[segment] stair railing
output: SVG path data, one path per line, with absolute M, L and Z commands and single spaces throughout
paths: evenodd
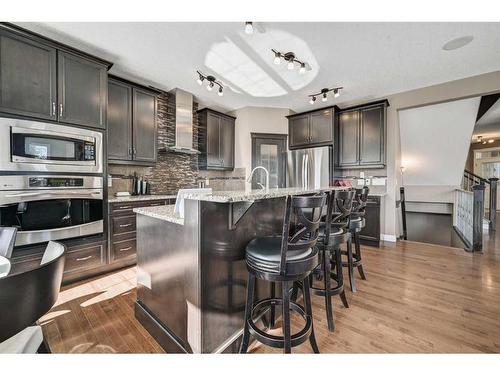
M 455 199 L 453 211 L 453 224 L 454 228 L 464 243 L 466 251 L 473 252 L 482 251 L 483 237 L 484 198 L 485 184 L 472 185 L 472 191 L 463 189 L 456 189 L 455 194 Z
M 486 179 L 479 176 L 467 170 L 464 170 L 463 178 L 462 179 L 461 188 L 466 191 L 473 191 L 473 187 L 477 185 L 483 185 L 485 189 L 485 194 L 489 199 L 484 201 L 484 207 L 483 212 L 485 213 L 485 217 L 489 222 L 489 230 L 494 231 L 496 230 L 496 222 L 497 200 L 497 190 L 498 178 L 492 178 Z

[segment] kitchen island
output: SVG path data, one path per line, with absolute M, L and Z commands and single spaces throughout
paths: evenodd
M 220 352 L 237 352 L 243 325 L 247 276 L 245 261 L 245 246 L 254 237 L 281 233 L 286 196 L 312 194 L 322 191 L 344 188 L 327 187 L 320 189 L 305 189 L 289 188 L 262 190 L 186 194 L 184 219 L 174 212 L 174 206 L 135 208 L 137 215 L 137 288 L 136 317 L 167 352 L 207 353 Z M 270 286 L 266 283 L 257 283 L 256 292 L 258 298 L 270 296 Z

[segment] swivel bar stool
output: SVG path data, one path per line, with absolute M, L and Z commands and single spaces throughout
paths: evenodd
M 282 232 L 282 236 L 255 237 L 246 247 L 246 263 L 249 274 L 243 336 L 239 353 L 246 353 L 251 335 L 258 341 L 266 345 L 277 348 L 283 348 L 284 353 L 291 353 L 291 348 L 301 344 L 308 339 L 315 353 L 319 353 L 314 333 L 310 292 L 309 275 L 319 264 L 318 248 L 316 248 L 322 211 L 326 200 L 325 194 L 313 196 L 287 197 Z M 282 304 L 283 336 L 272 335 L 260 329 L 255 325 L 253 317 L 263 310 Z M 282 284 L 282 298 L 273 297 L 254 302 L 254 295 L 256 278 Z M 294 281 L 303 281 L 304 307 L 290 300 L 290 289 Z M 300 314 L 305 321 L 305 327 L 299 332 L 291 335 L 290 322 L 290 309 Z
M 347 256 L 347 262 L 342 263 L 343 267 L 348 267 L 349 280 L 352 293 L 357 291 L 354 278 L 354 268 L 357 268 L 362 279 L 367 280 L 363 270 L 359 233 L 365 226 L 365 212 L 366 204 L 369 192 L 369 188 L 366 186 L 360 189 L 356 189 L 355 198 L 349 223 L 349 231 L 351 235 L 347 242 L 347 250 L 340 253 Z M 355 252 L 352 251 L 352 239 L 354 239 L 355 247 Z
M 323 222 L 320 225 L 320 233 L 317 245 L 320 253 L 321 265 L 314 271 L 319 273 L 319 279 L 323 280 L 323 287 L 316 287 L 311 280 L 311 290 L 313 294 L 325 297 L 326 312 L 328 328 L 331 332 L 335 330 L 333 311 L 332 296 L 339 295 L 345 308 L 349 307 L 345 293 L 342 269 L 341 251 L 340 247 L 342 243 L 346 243 L 350 239 L 349 224 L 353 201 L 355 191 L 332 191 L 328 193 L 328 203 L 326 215 Z

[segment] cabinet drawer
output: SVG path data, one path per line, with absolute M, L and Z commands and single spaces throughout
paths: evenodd
M 143 207 L 158 206 L 167 204 L 167 200 L 148 200 L 144 201 L 125 202 L 117 203 L 111 203 L 111 214 L 114 216 L 130 216 L 135 215 L 132 209 L 139 207 Z
M 126 241 L 113 242 L 112 249 L 112 254 L 113 260 L 118 260 L 133 257 L 135 257 L 136 251 L 136 238 L 125 240 Z
M 113 230 L 113 234 L 118 234 L 128 232 L 132 232 L 136 230 L 136 217 L 134 216 L 125 216 L 123 217 L 113 217 L 112 220 Z
M 88 247 L 71 250 L 69 250 L 66 254 L 64 273 L 68 273 L 96 267 L 105 264 L 104 257 L 104 248 L 102 244 L 96 244 Z

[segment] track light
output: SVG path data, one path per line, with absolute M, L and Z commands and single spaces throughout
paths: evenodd
M 253 34 L 253 23 L 251 22 L 245 22 L 245 33 L 249 35 Z
M 223 96 L 223 90 L 224 88 L 221 82 L 217 81 L 215 77 L 210 75 L 205 76 L 204 74 L 199 71 L 197 71 L 198 75 L 197 84 L 202 85 L 205 80 L 207 81 L 207 85 L 206 87 L 208 91 L 212 91 L 216 84 L 218 87 L 218 94 L 219 96 Z
M 299 72 L 301 75 L 306 73 L 306 72 L 311 69 L 306 67 L 306 62 L 305 62 L 298 60 L 293 52 L 282 53 L 274 49 L 271 49 L 274 54 L 274 59 L 273 61 L 275 65 L 279 65 L 281 63 L 281 59 L 284 59 L 287 63 L 287 69 L 292 71 L 295 67 L 296 63 L 300 65 Z
M 333 91 L 335 99 L 336 98 L 340 96 L 340 90 L 344 88 L 342 87 L 337 87 L 333 88 L 323 88 L 320 92 L 308 95 L 311 98 L 309 102 L 310 104 L 314 104 L 316 99 L 316 97 L 321 95 L 321 101 L 325 103 L 328 99 L 328 93 Z

